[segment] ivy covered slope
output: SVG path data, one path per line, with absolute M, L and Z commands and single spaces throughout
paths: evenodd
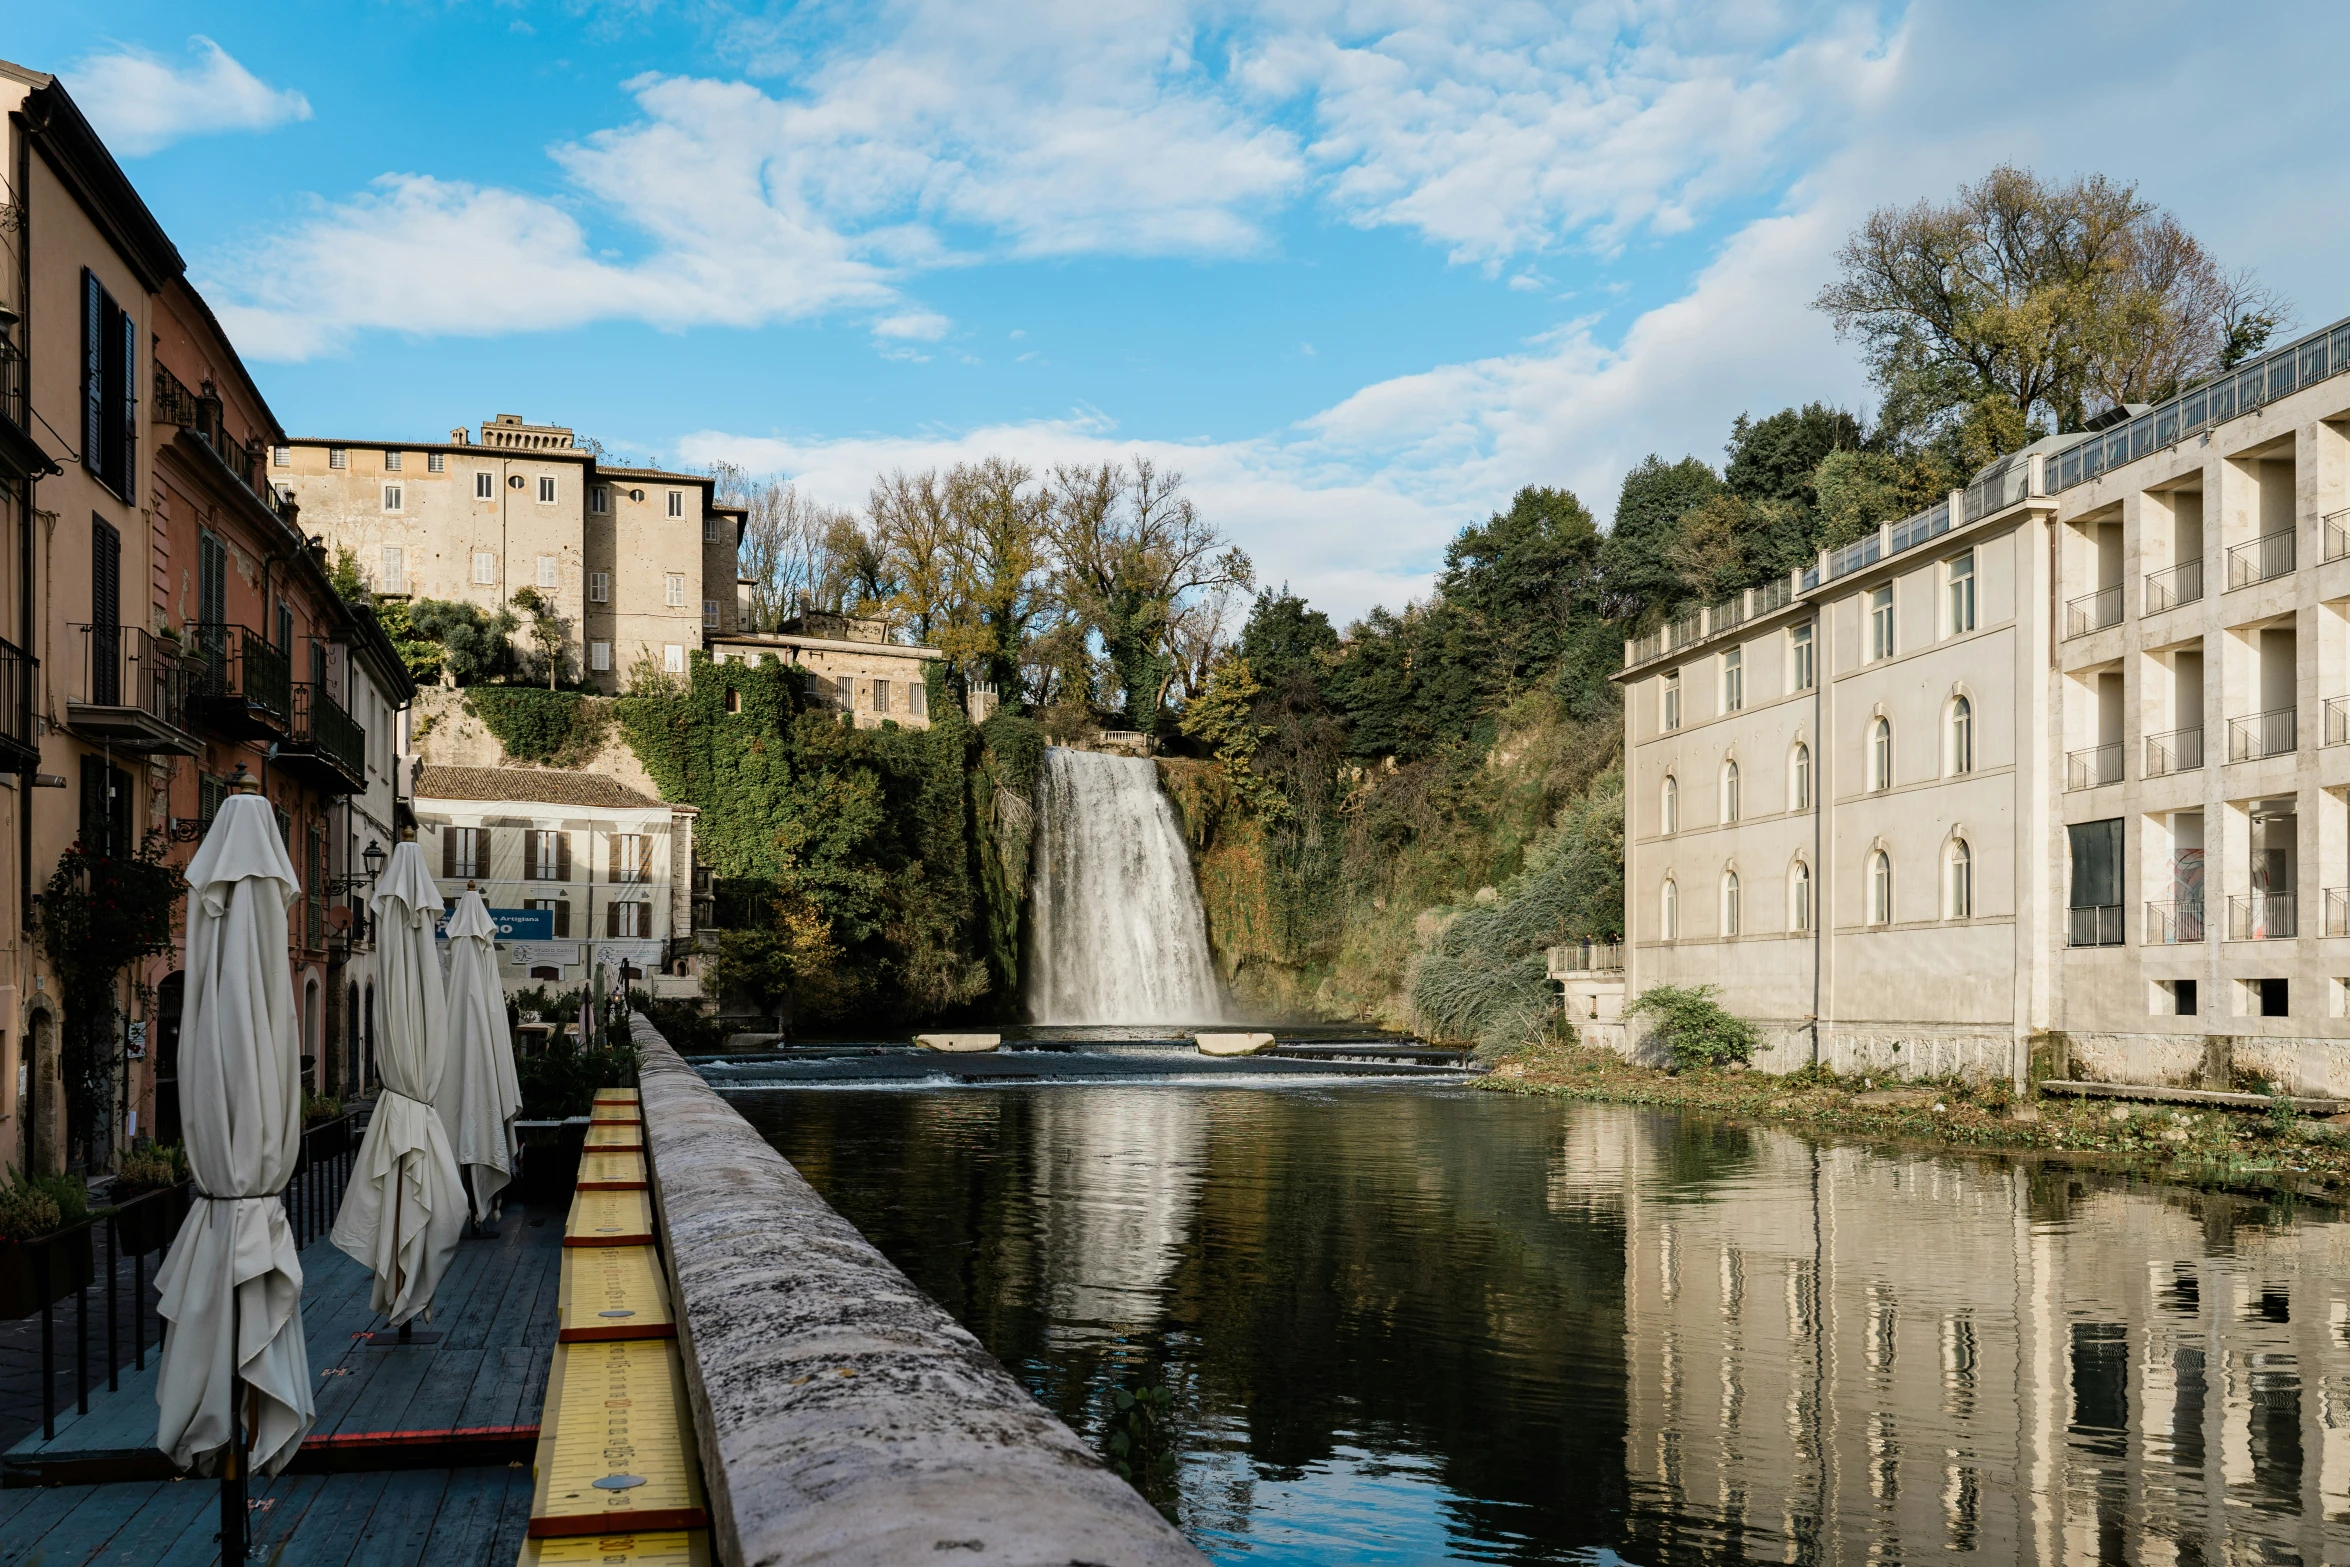
M 713 663 L 696 654 L 685 677 L 640 683 L 612 704 L 625 739 L 668 800 L 698 806 L 697 857 L 716 879 L 723 929 L 711 988 L 811 1024 L 844 1019 L 922 1021 L 1008 1013 L 1018 1002 L 1021 915 L 1029 850 L 1029 796 L 1044 744 L 1033 723 L 1007 714 L 974 728 L 938 666 L 933 666 L 929 729 L 855 729 L 835 713 L 811 709 L 795 676 L 776 664 Z

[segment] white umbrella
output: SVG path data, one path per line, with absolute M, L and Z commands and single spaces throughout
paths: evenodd
M 377 991 L 383 1017 L 378 1059 L 383 1090 L 364 1136 L 331 1236 L 334 1245 L 374 1271 L 373 1307 L 399 1326 L 429 1309 L 434 1289 L 458 1246 L 466 1214 L 462 1182 L 441 1117 L 433 1105 L 445 1067 L 448 1037 L 442 975 L 435 952 L 431 915 L 444 907 L 416 844 L 398 844 L 371 901 L 378 928 Z
M 210 1473 L 236 1434 L 234 1419 L 246 1418 L 253 1464 L 274 1475 L 291 1457 L 315 1418 L 300 1307 L 304 1277 L 281 1194 L 296 1166 L 301 1136 L 300 1042 L 288 957 L 287 911 L 300 889 L 269 804 L 255 794 L 228 797 L 187 870 L 186 989 L 180 1060 L 183 1134 L 197 1198 L 156 1279 L 167 1331 L 158 1383 L 158 1446 L 183 1468 L 194 1461 Z M 240 1387 L 254 1395 L 248 1409 L 236 1410 Z
M 446 1005 L 452 1046 L 436 1103 L 455 1146 L 455 1156 L 470 1178 L 476 1220 L 489 1222 L 498 1195 L 510 1181 L 514 1167 L 512 1122 L 520 1110 L 521 1097 L 506 1009 L 493 946 L 497 928 L 477 890 L 463 892 L 445 927 L 449 948 L 449 985 Z

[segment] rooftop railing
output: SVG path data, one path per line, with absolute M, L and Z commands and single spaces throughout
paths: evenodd
M 2350 369 L 2350 319 L 2305 336 L 2239 368 L 2190 389 L 2127 422 L 2093 434 L 2044 459 L 2042 490 L 2052 496 L 2243 414 L 2250 413 L 2293 392 Z
M 2232 591 L 2274 579 L 2292 572 L 2295 567 L 2295 529 L 2285 528 L 2231 548 L 2227 552 L 2228 590 Z
M 2028 496 L 2031 463 L 2019 455 L 2002 460 L 1989 468 L 1965 489 L 1963 500 L 1963 521 L 1970 523 L 2019 503 Z
M 2199 601 L 2204 595 L 2203 561 L 2195 559 L 2149 575 L 2145 578 L 2144 613 L 2151 615 L 2182 605 Z

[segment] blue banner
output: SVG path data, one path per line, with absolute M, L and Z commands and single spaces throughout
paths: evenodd
M 502 941 L 546 941 L 554 938 L 554 911 L 550 909 L 511 909 L 491 908 L 487 911 L 497 927 L 498 939 Z

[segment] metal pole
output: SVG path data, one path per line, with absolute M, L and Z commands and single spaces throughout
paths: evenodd
M 115 1216 L 110 1214 L 107 1219 L 107 1324 L 108 1338 L 106 1356 L 109 1391 L 118 1391 L 118 1309 L 117 1258 L 118 1242 Z
M 78 1283 L 76 1289 L 77 1299 L 76 1322 L 77 1334 L 76 1357 L 77 1408 L 80 1414 L 88 1414 L 88 1286 Z M 82 1239 L 84 1247 L 90 1245 L 86 1232 Z
M 41 1300 L 42 1338 L 42 1398 L 44 1439 L 54 1439 L 55 1389 L 53 1302 L 51 1296 L 49 1245 L 43 1244 L 35 1252 L 37 1283 Z
M 133 1304 L 134 1352 L 136 1369 L 144 1371 L 144 1330 L 143 1321 L 145 1284 L 144 1275 L 144 1252 L 134 1255 L 134 1291 Z
M 232 1287 L 232 1312 L 229 1444 L 223 1459 L 221 1489 L 221 1562 L 225 1564 L 242 1562 L 249 1557 L 247 1534 L 248 1514 L 242 1461 L 241 1415 L 244 1387 L 234 1368 L 237 1345 L 241 1340 L 238 1303 Z

